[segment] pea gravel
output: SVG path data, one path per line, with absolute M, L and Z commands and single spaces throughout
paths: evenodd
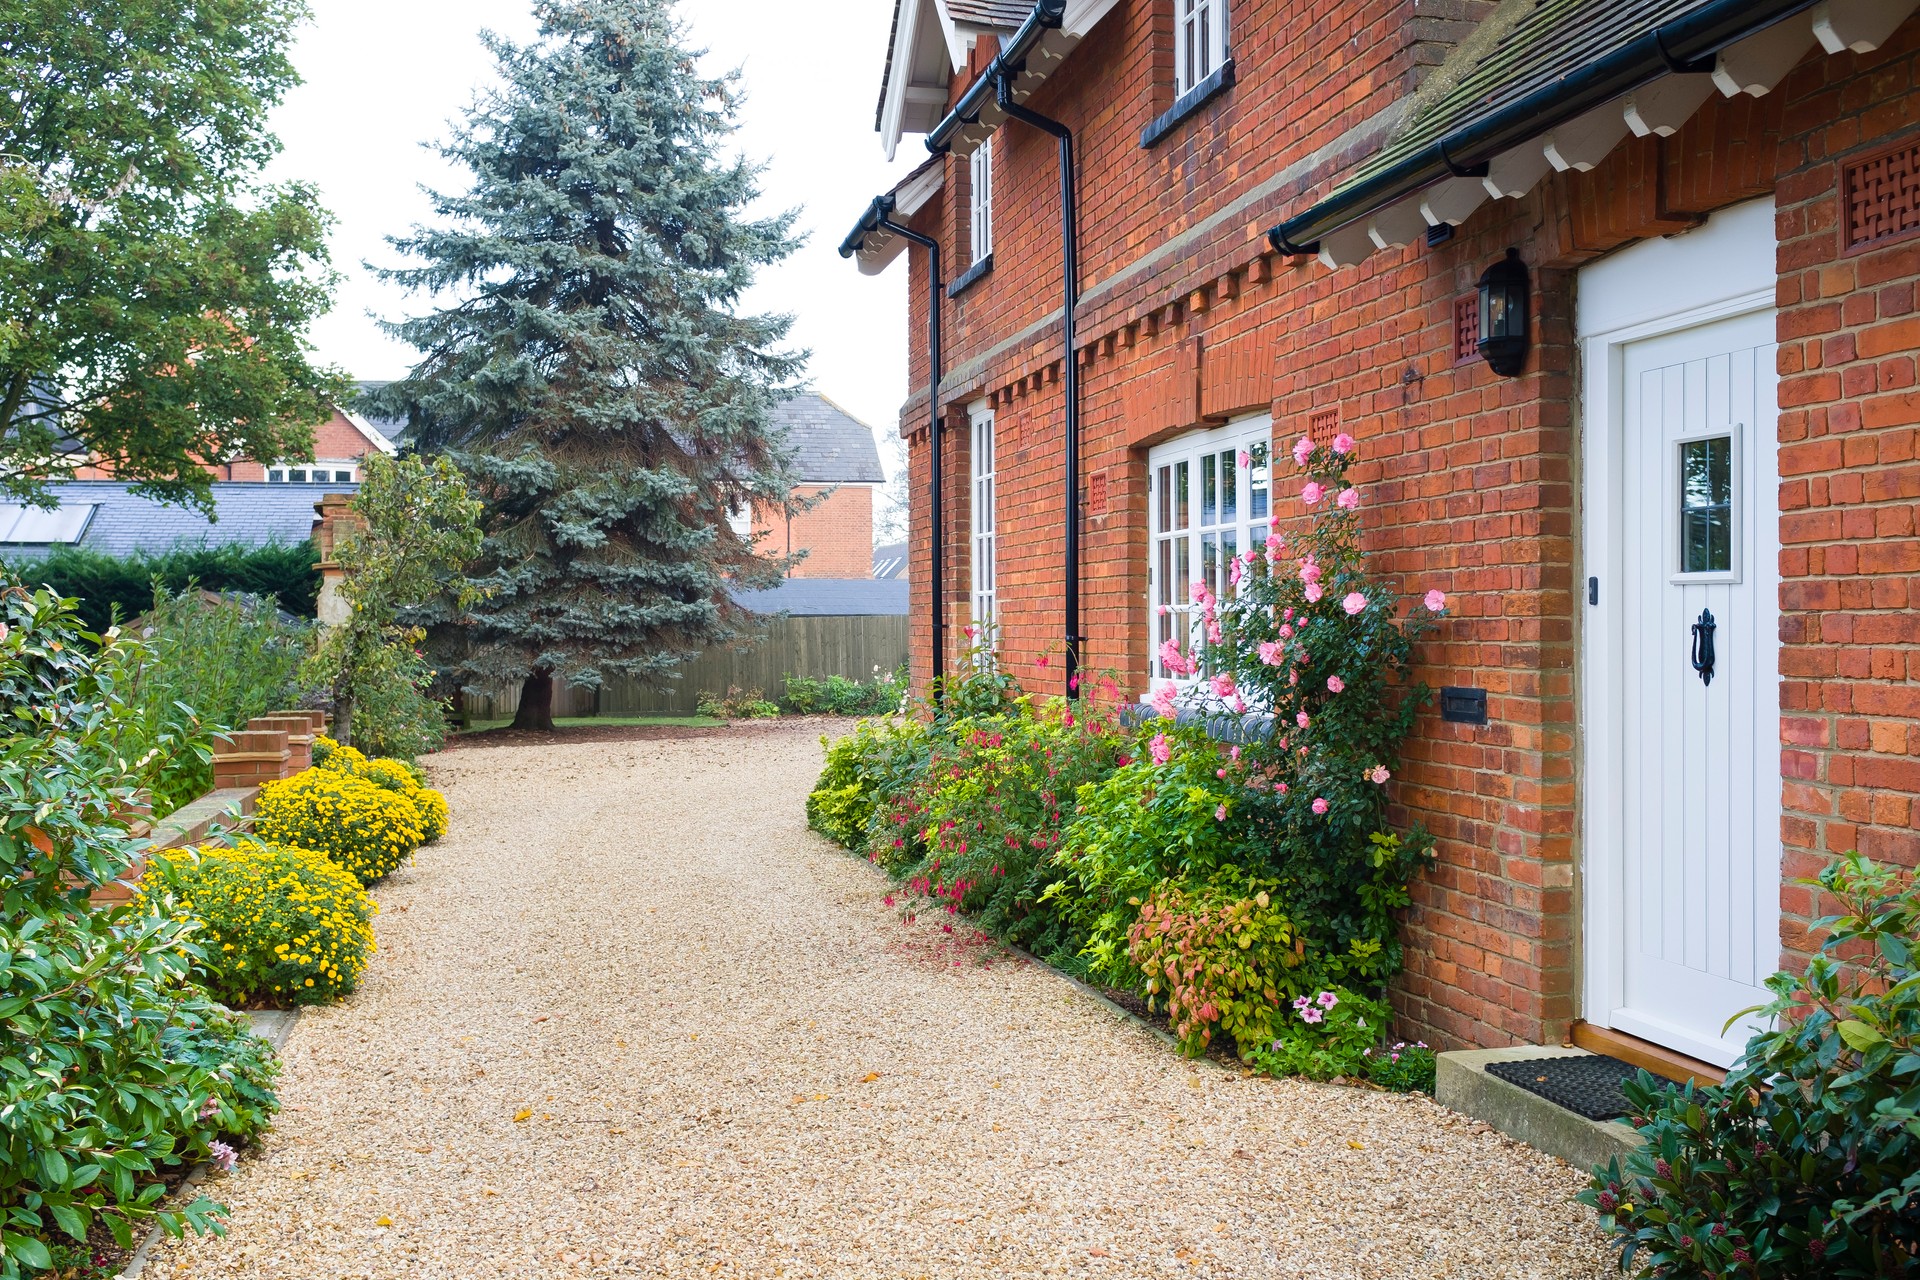
M 1042 967 L 1007 956 L 943 915 L 905 923 L 878 873 L 804 830 L 803 800 L 821 762 L 817 721 L 678 739 L 456 750 L 430 762 L 454 809 L 451 834 L 380 888 L 379 947 L 364 988 L 343 1005 L 304 1014 L 288 1047 L 283 1116 L 264 1144 L 208 1189 L 233 1207 L 230 1236 L 169 1244 L 147 1275 L 207 1277 L 1006 1277 L 1598 1277 L 1615 1274 L 1571 1169 L 1422 1099 L 1269 1079 L 1181 1059 L 1145 1030 Z

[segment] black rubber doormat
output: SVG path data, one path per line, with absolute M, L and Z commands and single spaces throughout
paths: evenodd
M 1581 1055 L 1491 1062 L 1485 1071 L 1591 1120 L 1602 1121 L 1627 1116 L 1630 1108 L 1620 1088 L 1621 1082 L 1636 1073 L 1638 1068 L 1608 1055 Z

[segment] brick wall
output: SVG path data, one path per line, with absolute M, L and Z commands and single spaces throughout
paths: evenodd
M 873 519 L 873 487 L 861 483 L 835 486 L 797 486 L 793 492 L 797 500 L 814 502 L 811 507 L 792 516 L 773 510 L 756 507 L 754 525 L 766 553 L 777 555 L 808 553 L 791 572 L 794 577 L 849 579 L 872 577 Z
M 1907 611 L 1907 584 L 1920 562 L 1911 509 L 1919 488 L 1912 298 L 1920 238 L 1844 255 L 1837 242 L 1840 169 L 1913 121 L 1915 22 L 1878 54 L 1829 57 L 1817 50 L 1767 98 L 1713 99 L 1674 138 L 1630 139 L 1590 174 L 1549 175 L 1526 199 L 1485 204 L 1448 244 L 1382 252 L 1343 272 L 1270 254 L 1260 232 L 1322 190 L 1375 142 L 1366 124 L 1434 64 L 1436 40 L 1457 39 L 1487 6 L 1342 2 L 1308 16 L 1271 6 L 1233 6 L 1238 84 L 1147 151 L 1139 128 L 1170 102 L 1164 6 L 1136 0 L 1118 6 L 1031 104 L 1076 128 L 1082 160 L 1082 615 L 1087 664 L 1143 688 L 1147 661 L 1145 450 L 1156 442 L 1248 410 L 1271 409 L 1281 447 L 1327 411 L 1361 442 L 1368 543 L 1380 571 L 1450 594 L 1449 618 L 1417 657 L 1423 680 L 1487 688 L 1491 723 L 1473 728 L 1423 716 L 1394 791 L 1397 821 L 1424 823 L 1438 838 L 1442 864 L 1415 889 L 1407 971 L 1394 996 L 1407 1027 L 1448 1044 L 1560 1040 L 1577 1009 L 1578 385 L 1572 322 L 1576 267 L 1637 238 L 1683 232 L 1717 208 L 1778 190 L 1781 233 L 1783 607 L 1788 876 L 1806 873 L 1825 852 L 1853 846 L 1914 860 L 1911 797 L 1920 787 L 1920 705 L 1905 667 L 1920 630 Z M 1016 674 L 1063 641 L 1058 196 L 1051 139 L 1010 123 L 996 152 L 995 268 L 946 308 L 947 616 L 965 620 L 968 582 L 966 403 L 985 397 L 998 412 L 1001 649 Z M 1506 379 L 1454 354 L 1455 305 L 1510 245 L 1532 268 L 1536 344 L 1523 375 Z M 902 408 L 914 479 L 914 618 L 926 618 L 928 457 L 924 392 Z M 924 291 L 911 289 L 912 385 L 924 385 Z M 952 200 L 930 202 L 915 225 L 954 246 Z M 913 672 L 923 678 L 930 658 L 928 628 L 915 626 Z M 1298 519 L 1283 465 L 1278 516 Z M 1811 905 L 1790 885 L 1784 907 L 1803 921 Z

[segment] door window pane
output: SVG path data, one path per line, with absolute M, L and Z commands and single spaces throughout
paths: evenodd
M 1201 459 L 1202 488 L 1201 503 L 1201 522 L 1203 526 L 1211 526 L 1218 523 L 1218 500 L 1215 458 L 1210 452 Z
M 1226 525 L 1236 521 L 1238 517 L 1237 501 L 1238 481 L 1237 450 L 1229 449 L 1220 453 L 1221 481 L 1220 522 Z
M 1730 435 L 1683 442 L 1680 447 L 1680 501 L 1681 569 L 1683 573 L 1726 572 L 1732 569 L 1732 443 Z

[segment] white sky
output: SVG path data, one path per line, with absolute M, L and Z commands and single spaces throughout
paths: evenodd
M 708 48 L 707 71 L 741 68 L 746 98 L 735 143 L 750 157 L 768 163 L 759 213 L 797 207 L 809 242 L 785 263 L 766 272 L 747 300 L 751 309 L 794 314 L 793 342 L 812 351 L 809 373 L 813 387 L 876 428 L 890 472 L 895 464 L 897 411 L 906 394 L 905 262 L 878 277 L 864 277 L 836 248 L 865 205 L 925 157 L 914 143 L 888 165 L 872 124 L 893 0 L 834 0 L 826 6 L 792 0 L 679 0 L 695 46 Z M 420 144 L 441 139 L 493 70 L 477 34 L 488 28 L 522 41 L 533 34 L 529 0 L 311 0 L 315 21 L 303 31 L 292 57 L 306 83 L 291 93 L 272 119 L 285 148 L 270 176 L 314 182 L 338 221 L 331 242 L 334 265 L 344 276 L 333 308 L 311 332 L 320 359 L 363 379 L 396 379 L 413 364 L 413 350 L 384 334 L 371 317 L 397 318 L 425 308 L 425 301 L 378 282 L 361 263 L 399 264 L 385 238 L 432 216 L 419 185 L 449 189 L 464 186 L 464 176 Z

